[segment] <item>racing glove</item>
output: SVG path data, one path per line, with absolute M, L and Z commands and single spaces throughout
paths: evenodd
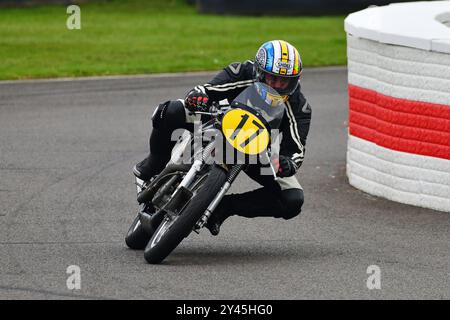
M 294 162 L 290 157 L 282 155 L 279 155 L 279 158 L 274 161 L 275 169 L 278 168 L 277 172 L 277 176 L 280 177 L 288 177 L 293 176 L 296 172 L 298 168 L 296 166 Z
M 209 107 L 209 99 L 208 95 L 200 90 L 200 89 L 196 87 L 196 88 L 193 89 L 186 95 L 185 100 L 185 107 L 190 111 L 195 113 L 197 111 L 203 112 L 208 111 Z

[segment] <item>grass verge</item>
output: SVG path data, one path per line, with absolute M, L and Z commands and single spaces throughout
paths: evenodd
M 65 27 L 68 15 L 64 6 L 46 6 L 30 8 L 0 8 L 0 79 L 14 79 L 126 74 L 214 70 L 219 69 L 231 62 L 252 59 L 257 49 L 263 42 L 274 39 L 284 39 L 299 48 L 305 67 L 346 64 L 345 35 L 343 28 L 343 16 L 325 17 L 242 17 L 199 15 L 193 7 L 186 5 L 183 0 L 134 0 L 124 1 L 112 0 L 81 5 L 81 30 L 69 30 Z

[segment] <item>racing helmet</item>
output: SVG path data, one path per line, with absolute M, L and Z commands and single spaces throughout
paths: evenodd
M 300 55 L 296 48 L 287 42 L 282 40 L 273 40 L 265 43 L 259 48 L 256 54 L 255 62 L 254 66 L 256 78 L 259 81 L 265 83 L 277 91 L 281 95 L 289 96 L 296 90 L 299 85 L 299 80 L 302 70 L 302 63 Z

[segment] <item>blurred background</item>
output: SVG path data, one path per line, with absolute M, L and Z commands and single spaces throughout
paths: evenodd
M 198 11 L 204 13 L 226 14 L 249 15 L 293 15 L 316 14 L 321 15 L 325 13 L 347 13 L 356 10 L 363 9 L 371 5 L 387 5 L 393 1 L 387 0 L 276 0 L 244 0 L 185 0 L 186 3 L 197 7 Z M 29 6 L 47 4 L 61 4 L 65 5 L 72 4 L 81 4 L 89 2 L 102 2 L 98 0 L 4 0 L 0 0 L 0 5 L 5 6 Z M 412 0 L 398 0 L 397 2 L 406 2 Z M 147 4 L 155 1 L 153 0 L 146 0 Z
M 365 8 L 370 5 L 381 5 L 390 2 L 385 0 L 244 0 L 83 0 L 78 1 L 56 0 L 0 0 L 0 79 L 14 79 L 126 74 L 137 74 L 210 70 L 217 70 L 231 62 L 252 59 L 257 49 L 263 42 L 274 39 L 284 39 L 299 48 L 305 67 L 337 65 L 346 64 L 345 34 L 343 27 L 344 18 L 350 12 Z M 78 4 L 81 9 L 81 30 L 70 30 L 65 26 L 69 15 L 65 8 L 70 4 Z

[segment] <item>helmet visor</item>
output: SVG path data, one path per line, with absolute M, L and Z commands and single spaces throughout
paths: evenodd
M 276 90 L 279 94 L 284 95 L 289 95 L 293 93 L 297 86 L 299 77 L 292 77 L 271 74 L 266 72 L 264 72 L 263 79 L 264 83 L 265 83 L 272 88 Z

